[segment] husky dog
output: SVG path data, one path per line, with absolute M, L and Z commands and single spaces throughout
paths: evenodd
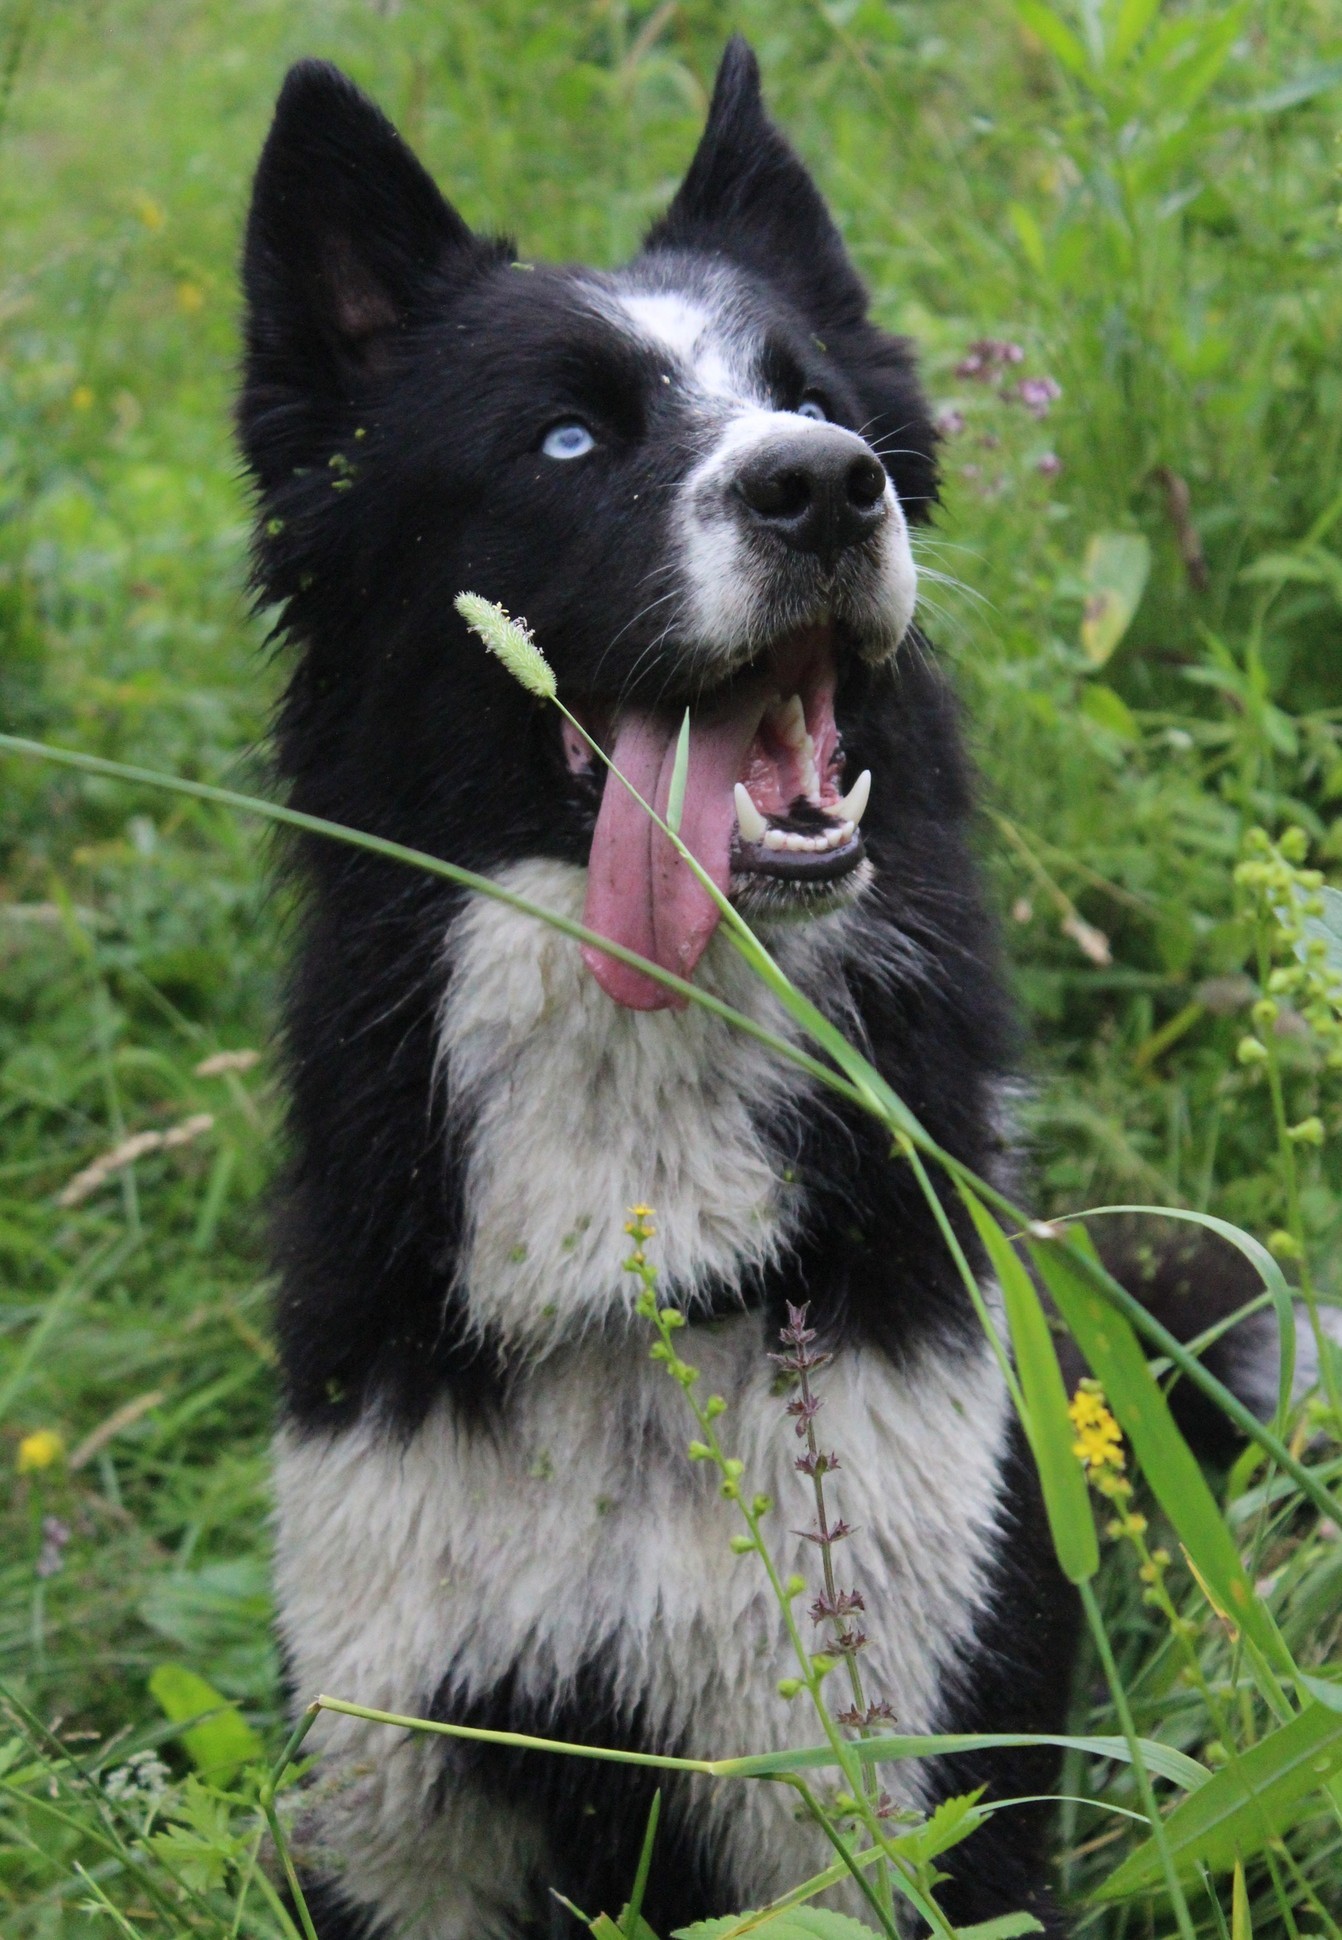
M 578 718 L 646 797 L 665 804 L 683 710 L 692 710 L 682 838 L 816 1004 L 862 1046 L 942 1145 L 988 1177 L 1006 1179 L 1013 1026 L 969 840 L 973 797 L 953 699 L 917 626 L 914 530 L 936 500 L 935 436 L 909 344 L 883 331 L 810 174 L 764 112 L 754 55 L 732 40 L 689 174 L 633 262 L 616 273 L 520 261 L 513 243 L 472 233 L 379 111 L 334 68 L 306 62 L 289 73 L 260 163 L 245 243 L 246 347 L 239 434 L 257 489 L 256 583 L 294 653 L 275 743 L 292 804 L 464 864 L 702 986 L 778 1034 L 793 1028 L 723 935 L 714 903 L 580 736 L 490 659 L 453 610 L 468 589 L 526 616 Z M 624 1221 L 636 1201 L 654 1207 L 661 1292 L 688 1315 L 684 1352 L 727 1403 L 725 1441 L 777 1507 L 765 1524 L 781 1568 L 815 1578 L 806 1489 L 769 1355 L 789 1303 L 806 1304 L 832 1361 L 819 1377 L 849 1584 L 865 1601 L 865 1690 L 910 1732 L 1056 1732 L 1064 1725 L 1075 1620 L 1003 1383 L 929 1209 L 878 1127 L 769 1049 L 640 973 L 511 909 L 350 848 L 306 840 L 293 853 L 306 911 L 286 1015 L 292 1156 L 278 1228 L 284 1404 L 276 1448 L 278 1618 L 295 1708 L 320 1691 L 403 1713 L 602 1744 L 710 1757 L 810 1742 L 816 1729 L 777 1689 L 796 1665 L 758 1563 L 730 1554 L 736 1511 L 685 1453 L 691 1422 L 635 1314 Z M 322 1714 L 301 1834 L 322 1940 L 517 1940 L 575 1930 L 552 1892 L 616 1912 L 632 1880 L 654 1779 L 625 1767 L 465 1745 Z M 656 1932 L 769 1900 L 833 1856 L 783 1787 L 669 1783 L 644 1908 Z M 1027 1908 L 1053 1933 L 1041 1807 L 1005 1809 L 947 1858 L 943 1905 L 957 1923 Z M 984 1785 L 1000 1797 L 1048 1792 L 1053 1758 L 1030 1750 L 889 1766 L 881 1780 L 898 1808 Z

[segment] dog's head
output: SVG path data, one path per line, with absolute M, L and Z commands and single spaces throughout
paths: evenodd
M 416 743 L 375 753 L 413 791 L 426 717 L 438 713 L 443 763 L 457 762 L 462 791 L 480 786 L 484 732 L 495 784 L 509 780 L 509 842 L 484 860 L 502 862 L 522 843 L 589 862 L 588 925 L 683 975 L 691 972 L 718 919 L 715 905 L 625 791 L 556 712 L 520 730 L 523 705 L 457 622 L 451 597 L 469 589 L 527 617 L 572 709 L 642 794 L 665 807 L 682 712 L 693 710 L 682 836 L 708 873 L 747 908 L 824 912 L 849 898 L 867 874 L 860 823 L 871 778 L 847 772 L 835 696 L 893 655 L 913 616 L 916 579 L 908 532 L 935 496 L 934 436 L 907 347 L 868 320 L 866 294 L 807 170 L 764 113 L 754 56 L 738 37 L 726 49 L 703 138 L 680 190 L 630 266 L 614 273 L 520 263 L 511 244 L 473 234 L 380 113 L 334 69 L 308 62 L 289 74 L 260 165 L 246 242 L 247 356 L 240 420 L 244 449 L 262 490 L 260 583 L 321 664 L 307 701 L 330 710 L 333 688 L 369 738 Z M 640 1009 L 667 1002 L 663 987 L 595 953 L 589 962 L 612 997 Z

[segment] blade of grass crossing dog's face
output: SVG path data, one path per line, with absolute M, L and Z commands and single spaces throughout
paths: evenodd
M 1074 1452 L 1075 1433 L 1068 1412 L 1068 1399 L 1047 1321 L 1039 1297 L 1021 1260 L 988 1209 L 962 1185 L 960 1192 L 996 1274 L 1001 1290 L 1027 1414 L 1023 1424 L 1037 1466 L 1053 1543 L 1063 1572 L 1074 1584 L 1090 1579 L 1099 1567 L 1099 1554 L 1093 1514 L 1083 1470 Z
M 1296 1667 L 1271 1615 L 1253 1590 L 1228 1530 L 1198 1464 L 1176 1426 L 1132 1327 L 1091 1286 L 1087 1275 L 1076 1262 L 1076 1228 L 1064 1239 L 1029 1241 L 1029 1249 L 1047 1287 L 1087 1359 L 1136 1454 L 1148 1482 L 1216 1602 L 1255 1645 L 1270 1666 L 1295 1680 Z M 1101 1271 L 1092 1249 L 1091 1267 Z
M 1330 1789 L 1342 1769 L 1342 1713 L 1317 1702 L 1243 1752 L 1177 1807 L 1164 1823 L 1168 1848 L 1181 1877 L 1193 1878 L 1199 1865 L 1222 1871 L 1254 1856 L 1298 1817 L 1294 1808 L 1314 1790 Z M 1153 1842 L 1147 1842 L 1132 1852 L 1096 1892 L 1100 1899 L 1116 1899 L 1158 1885 L 1161 1865 Z

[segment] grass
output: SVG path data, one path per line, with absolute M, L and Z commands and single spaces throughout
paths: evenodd
M 1205 1211 L 1296 1241 L 1325 1297 L 1338 1294 L 1342 1199 L 1337 1083 L 1298 1008 L 1266 1033 L 1292 1125 L 1318 1113 L 1324 1143 L 1299 1145 L 1293 1195 L 1263 1067 L 1238 1061 L 1261 976 L 1251 906 L 1232 878 L 1248 827 L 1303 827 L 1317 867 L 1342 865 L 1342 260 L 1336 137 L 1342 122 L 1342 6 L 1335 0 L 1217 4 L 743 0 L 741 4 L 419 4 L 0 0 L 0 703 L 4 728 L 241 789 L 263 785 L 260 744 L 277 676 L 244 600 L 246 503 L 227 434 L 237 328 L 233 268 L 248 176 L 285 62 L 304 52 L 338 58 L 388 106 L 473 223 L 514 229 L 537 254 L 616 261 L 667 197 L 692 147 L 716 53 L 733 25 L 755 40 L 775 106 L 829 191 L 887 322 L 918 337 L 946 428 L 946 504 L 924 552 L 930 626 L 962 685 L 985 778 L 985 846 L 1031 1031 L 1040 1211 L 1137 1198 Z M 57 1939 L 98 1930 L 227 1932 L 246 1879 L 241 1932 L 287 1930 L 250 1858 L 255 1787 L 231 1805 L 184 1781 L 190 1762 L 147 1681 L 164 1664 L 189 1668 L 238 1705 L 274 1755 L 283 1735 L 266 1589 L 266 1436 L 274 1394 L 262 1223 L 280 1132 L 267 1052 L 285 928 L 255 829 L 208 805 L 7 760 L 0 768 L 0 1439 L 0 1676 L 27 1720 L 0 1761 L 0 1932 Z M 1228 1517 L 1299 1663 L 1316 1670 L 1337 1656 L 1342 1563 L 1338 1533 L 1247 1462 L 1229 1481 Z M 1138 1730 L 1216 1760 L 1218 1742 L 1167 1615 L 1147 1604 L 1127 1544 L 1101 1576 L 1102 1607 Z M 1342 1832 L 1318 1791 L 1296 1808 L 1289 1839 L 1249 1867 L 1244 1908 L 1261 1934 L 1336 1935 L 1342 1912 Z M 1080 1905 L 1134 1836 L 1108 1807 L 1137 1805 L 1131 1781 L 1074 1751 L 1063 1781 L 1061 1883 Z M 1194 1623 L 1198 1674 L 1248 1743 L 1267 1722 L 1236 1643 L 1178 1562 L 1167 1577 L 1174 1610 Z M 145 1153 L 73 1205 L 60 1202 L 73 1177 L 129 1136 L 206 1115 L 208 1131 Z M 1167 1933 L 1170 1909 L 1155 1896 L 1081 1913 L 1088 1934 Z M 162 1747 L 169 1790 L 125 1781 L 119 1801 L 88 1779 Z M 1114 1732 L 1111 1704 L 1093 1664 L 1078 1683 L 1076 1728 Z M 24 1436 L 57 1434 L 64 1457 L 18 1473 Z M 259 1062 L 207 1075 L 221 1050 L 260 1050 Z M 1200 1933 L 1221 1934 L 1211 1896 L 1190 1896 Z M 1020 347 L 1020 362 L 978 354 L 984 339 Z M 141 1835 L 160 1842 L 148 1867 L 126 1856 Z M 1336 1440 L 1310 1458 L 1331 1477 Z

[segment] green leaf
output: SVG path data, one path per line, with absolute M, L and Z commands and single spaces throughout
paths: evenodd
M 1241 1564 L 1236 1547 L 1197 1462 L 1179 1432 L 1130 1323 L 1101 1297 L 1077 1259 L 1076 1239 L 1030 1242 L 1030 1251 L 1058 1307 L 1081 1348 L 1137 1456 L 1147 1480 L 1217 1605 L 1249 1636 L 1270 1664 L 1293 1674 L 1294 1667 L 1266 1606 L 1258 1599 Z
M 1072 30 L 1043 0 L 1016 0 L 1016 11 L 1021 23 L 1045 45 L 1069 72 L 1080 74 L 1086 70 L 1088 62 L 1084 45 Z
M 678 738 L 664 819 L 673 833 L 678 834 L 683 812 L 689 758 L 691 717 L 688 706 L 684 714 Z
M 1161 0 L 1122 0 L 1106 54 L 1106 65 L 1113 68 L 1121 65 L 1138 45 L 1160 8 Z
M 1246 1750 L 1176 1808 L 1164 1823 L 1167 1846 L 1182 1877 L 1193 1876 L 1199 1866 L 1222 1870 L 1253 1856 L 1290 1824 L 1299 1800 L 1342 1775 L 1342 1713 L 1316 1703 Z M 1121 1898 L 1160 1883 L 1161 1860 L 1152 1840 L 1134 1850 L 1097 1891 L 1101 1899 Z
M 1342 892 L 1326 886 L 1315 892 L 1321 897 L 1324 907 L 1322 917 L 1303 917 L 1301 926 L 1305 933 L 1304 939 L 1295 944 L 1295 952 L 1302 962 L 1308 962 L 1307 943 L 1312 940 L 1324 943 L 1326 951 L 1326 967 L 1336 975 L 1342 978 Z
M 1143 534 L 1103 532 L 1092 535 L 1087 544 L 1083 566 L 1085 601 L 1080 637 L 1082 650 L 1093 665 L 1104 666 L 1124 636 L 1138 608 L 1149 575 L 1151 559 L 1150 545 Z
M 760 1919 L 758 1915 L 744 1914 L 703 1921 L 674 1931 L 673 1940 L 732 1940 L 735 1935 L 767 1935 L 769 1940 L 871 1940 L 871 1928 L 845 1914 L 812 1907 L 799 1907 L 780 1911 Z
M 1140 741 L 1140 731 L 1136 720 L 1129 707 L 1111 687 L 1097 682 L 1087 682 L 1081 690 L 1081 710 L 1086 717 L 1126 743 L 1135 744 Z
M 1034 1916 L 1024 1912 L 1000 1915 L 986 1921 L 957 1929 L 958 1940 L 1017 1940 L 1021 1936 L 1045 1931 L 1041 1922 Z
M 1130 1750 L 1124 1737 L 1106 1735 L 1080 1736 L 1045 1734 L 954 1734 L 893 1735 L 853 1741 L 851 1754 L 864 1763 L 894 1762 L 913 1757 L 940 1757 L 966 1752 L 1048 1745 L 1129 1763 Z M 770 1776 L 781 1772 L 835 1766 L 835 1752 L 830 1745 L 795 1750 L 756 1754 L 712 1762 L 715 1776 L 730 1777 Z M 1178 1750 L 1155 1741 L 1140 1739 L 1141 1756 L 1150 1771 L 1189 1791 L 1208 1781 L 1207 1768 Z
M 962 1185 L 961 1194 L 1000 1284 L 1027 1413 L 1024 1426 L 1037 1466 L 1052 1538 L 1064 1574 L 1073 1582 L 1087 1581 L 1099 1568 L 1099 1555 L 1093 1515 L 1083 1470 L 1073 1451 L 1075 1433 L 1067 1411 L 1068 1400 L 1050 1330 L 1039 1297 L 1021 1260 L 988 1209 Z
M 924 1864 L 963 1841 L 979 1828 L 991 1814 L 977 1804 L 984 1788 L 979 1786 L 974 1792 L 945 1799 L 939 1803 L 924 1824 L 892 1841 L 895 1849 L 918 1864 Z
M 1342 60 L 1332 60 L 1318 65 L 1271 89 L 1239 104 L 1239 112 L 1251 114 L 1269 114 L 1281 112 L 1311 100 L 1323 93 L 1342 85 Z
M 1043 235 L 1036 217 L 1030 209 L 1022 204 L 1013 202 L 1009 205 L 1007 213 L 1028 263 L 1037 273 L 1042 274 L 1046 267 L 1046 248 Z
M 242 1766 L 262 1759 L 265 1751 L 260 1737 L 241 1716 L 236 1707 L 202 1677 L 180 1665 L 164 1664 L 155 1669 L 148 1680 L 150 1692 L 170 1721 L 186 1726 L 179 1734 L 181 1742 L 194 1767 L 217 1783 L 225 1786 Z

